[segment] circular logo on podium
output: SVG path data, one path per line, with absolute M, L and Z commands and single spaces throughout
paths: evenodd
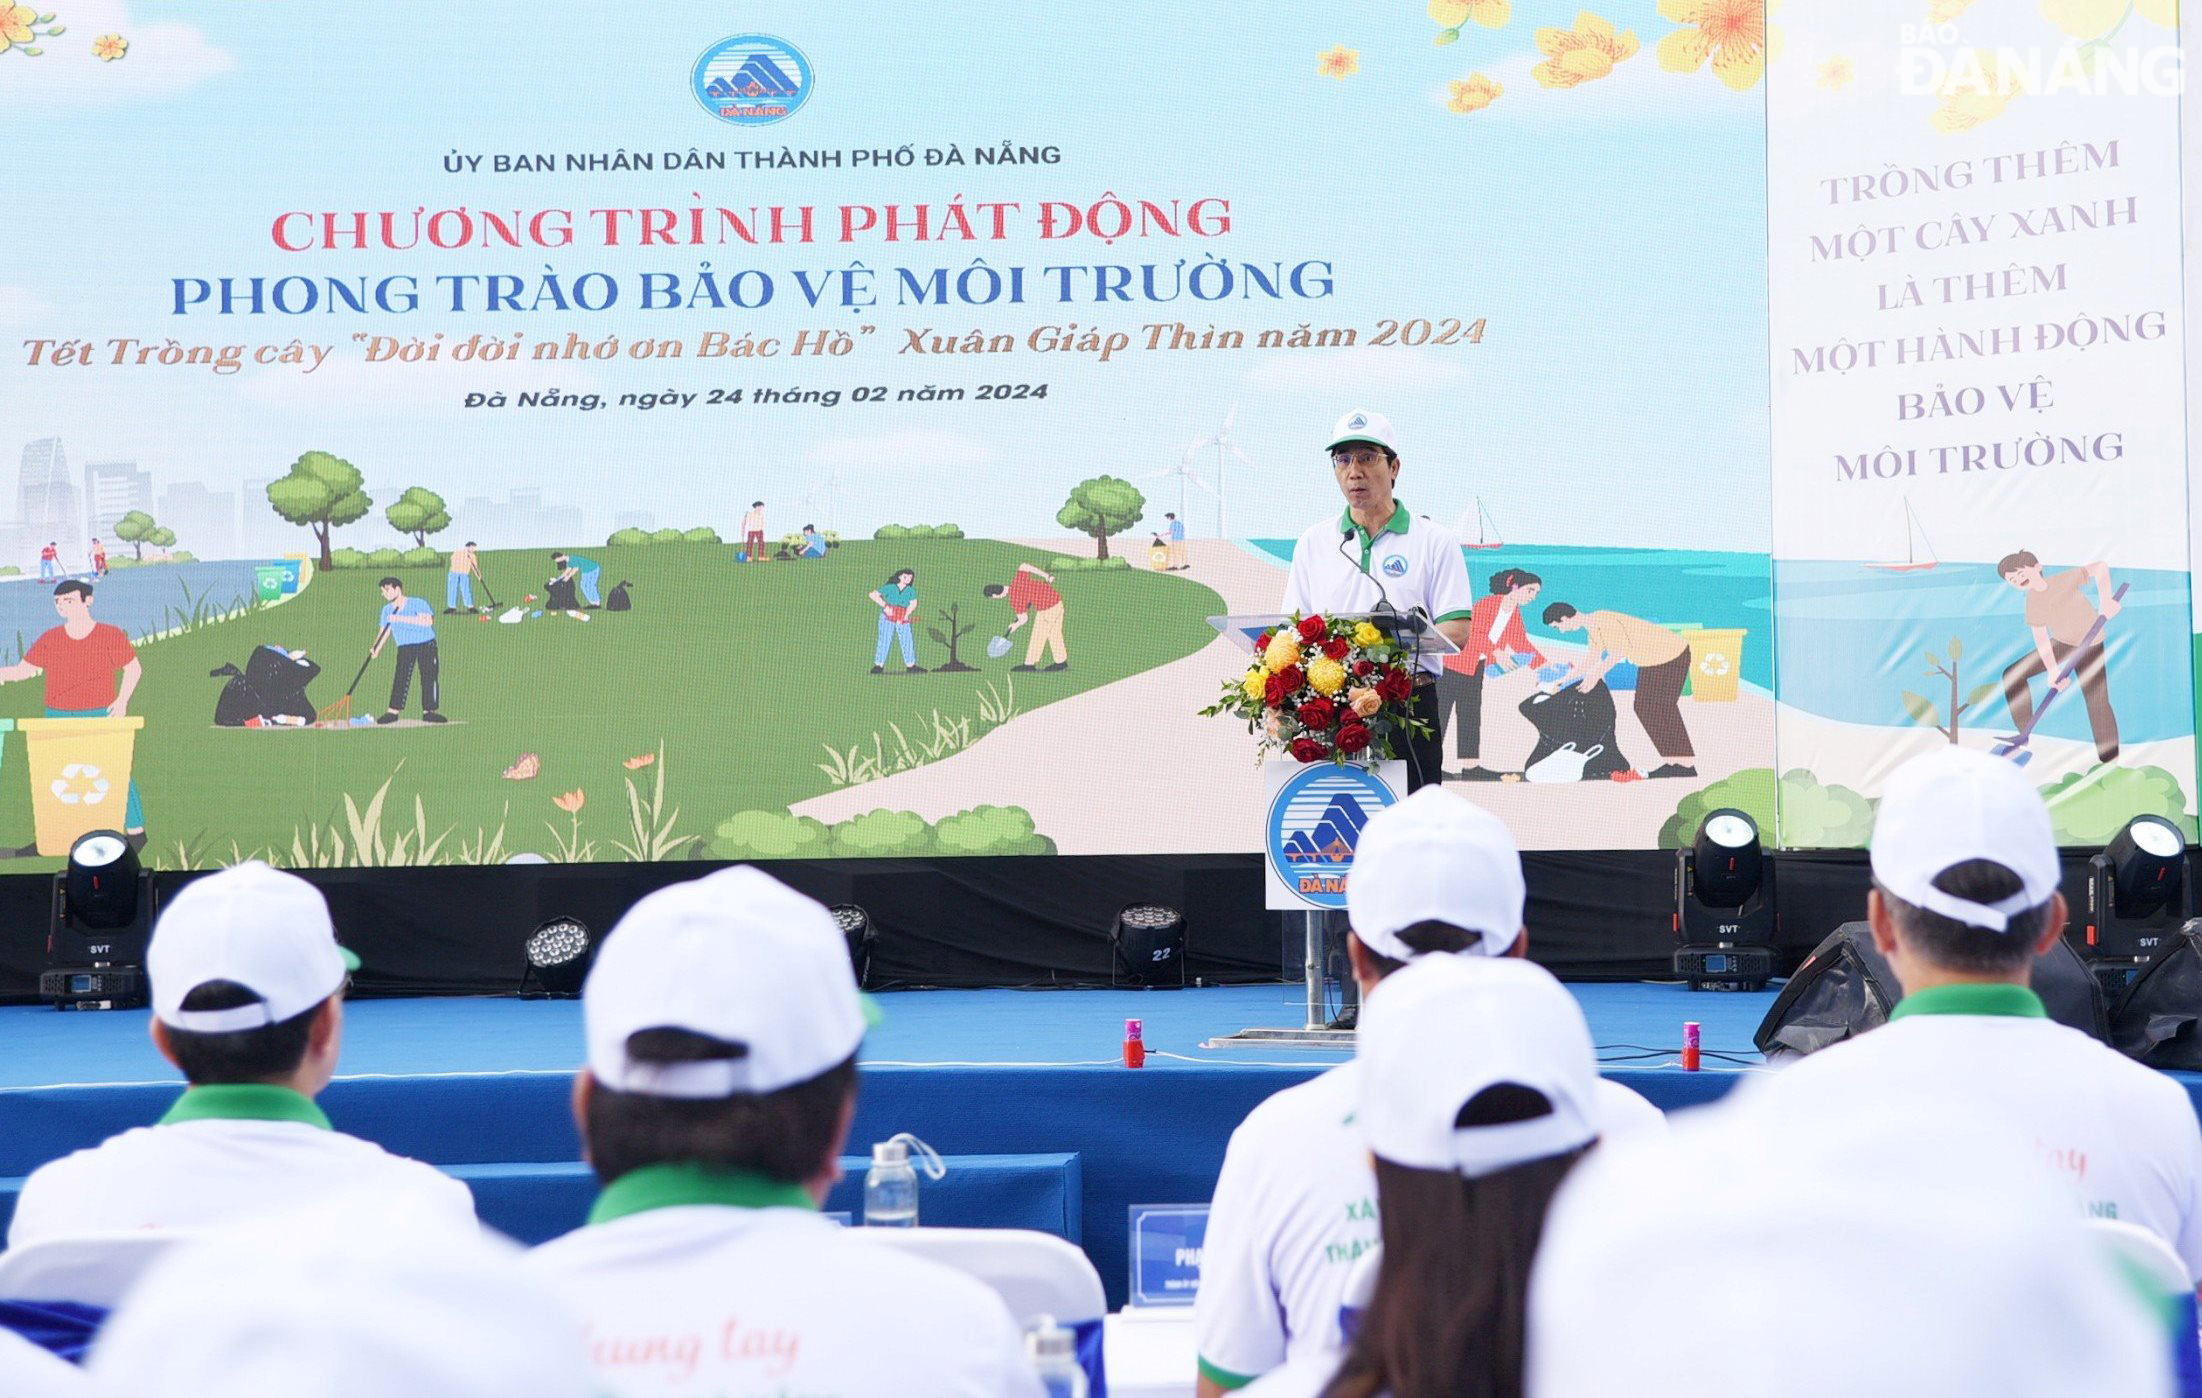
M 1389 786 L 1365 768 L 1324 762 L 1311 764 L 1285 781 L 1270 805 L 1265 824 L 1265 847 L 1275 876 L 1310 905 L 1328 909 L 1344 908 L 1346 883 L 1361 831 L 1370 816 L 1397 800 Z
M 744 34 L 721 40 L 702 53 L 692 69 L 691 88 L 698 102 L 716 118 L 740 126 L 759 126 L 778 122 L 793 114 L 807 100 L 813 86 L 813 72 L 807 56 L 786 41 L 764 34 Z

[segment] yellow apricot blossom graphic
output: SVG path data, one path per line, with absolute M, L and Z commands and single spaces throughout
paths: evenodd
M 1472 113 L 1484 109 L 1504 93 L 1504 87 L 1482 74 L 1477 72 L 1465 80 L 1449 83 L 1448 109 L 1456 113 Z
M 1319 57 L 1318 71 L 1320 75 L 1330 77 L 1341 81 L 1359 71 L 1359 52 L 1340 45 L 1328 50 Z
M 1586 10 L 1579 14 L 1572 29 L 1539 28 L 1534 36 L 1538 47 L 1547 60 L 1532 68 L 1532 76 L 1545 88 L 1570 88 L 1608 76 L 1619 63 L 1638 53 L 1640 45 L 1633 31 L 1616 32 L 1613 23 Z

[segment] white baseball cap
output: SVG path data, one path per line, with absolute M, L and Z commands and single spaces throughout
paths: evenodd
M 101 1331 L 86 1365 L 96 1393 L 211 1398 L 233 1395 L 311 1394 L 318 1398 L 382 1398 L 399 1393 L 455 1398 L 584 1398 L 596 1392 L 581 1327 L 544 1283 L 527 1273 L 519 1249 L 489 1234 L 459 1234 L 393 1206 L 387 1196 L 344 1194 L 177 1244 L 136 1282 Z
M 348 973 L 359 968 L 358 957 L 338 945 L 325 900 L 318 890 L 301 878 L 256 861 L 234 866 L 192 881 L 168 905 L 159 917 L 145 957 L 154 1014 L 161 1022 L 180 1030 L 211 1033 L 244 1031 L 279 1023 L 308 1011 L 341 989 Z M 258 995 L 256 1002 L 228 1009 L 186 1010 L 181 1006 L 192 991 L 212 981 L 229 981 Z
M 1372 992 L 1363 1008 L 1356 1050 L 1359 1073 L 1358 1119 L 1369 1151 L 1392 1164 L 1473 1178 L 1584 1147 L 1597 1139 L 1597 1071 L 1591 1035 L 1577 1002 L 1548 971 L 1524 960 L 1428 956 L 1389 976 Z M 1462 1127 L 1455 1124 L 1463 1106 L 1486 1089 L 1509 1084 L 1536 1090 L 1551 1104 L 1549 1114 L 1504 1124 Z
M 1368 442 L 1384 448 L 1399 456 L 1398 436 L 1389 419 L 1380 414 L 1357 408 L 1344 414 L 1335 425 L 1326 452 L 1335 450 L 1340 445 L 1352 442 Z
M 1531 1277 L 1526 1387 L 1541 1398 L 1761 1398 L 1837 1398 L 1889 1390 L 1948 1398 L 2068 1398 L 2068 1394 L 2166 1396 L 2172 1351 L 2160 1316 L 2110 1262 L 2067 1192 L 2037 1162 L 2034 1142 L 1947 1095 L 1897 1091 L 1871 1114 L 1759 1110 L 1747 1085 L 1725 1102 L 1681 1115 L 1670 1133 L 1605 1143 L 1567 1177 L 1548 1216 Z M 1816 1345 L 1799 1332 L 1804 1317 L 1818 1333 L 1850 1340 Z
M 1358 839 L 1347 883 L 1347 905 L 1352 932 L 1369 949 L 1397 961 L 1417 956 L 1397 935 L 1423 921 L 1439 921 L 1482 935 L 1467 953 L 1503 957 L 1517 941 L 1524 921 L 1525 890 L 1520 855 L 1503 821 L 1469 800 L 1429 785 L 1369 817 Z
M 1949 746 L 1903 764 L 1890 779 L 1882 796 L 1871 842 L 1871 869 L 1881 888 L 1906 903 L 1976 927 L 2002 932 L 2012 916 L 2047 903 L 2060 887 L 2060 866 L 2049 814 L 2042 800 L 2016 764 L 1975 751 Z M 1992 861 L 2010 870 L 2022 883 L 2021 891 L 1991 906 L 1960 898 L 1936 887 L 1934 881 L 1955 865 L 1974 860 Z
M 855 1055 L 868 1024 L 868 1003 L 858 992 L 844 934 L 827 908 L 752 867 L 741 866 L 659 890 L 636 902 L 603 942 L 584 987 L 583 1008 L 590 1071 L 605 1088 L 644 1095 L 695 1100 L 770 1093 L 818 1076 Z M 631 1037 L 647 1029 L 680 1029 L 741 1046 L 740 1057 L 671 1065 L 637 1060 L 627 1051 Z

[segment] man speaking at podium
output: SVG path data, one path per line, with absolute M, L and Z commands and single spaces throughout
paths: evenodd
M 1473 596 L 1458 537 L 1425 516 L 1413 518 L 1393 493 L 1402 465 L 1394 429 L 1383 416 L 1356 408 L 1338 420 L 1327 449 L 1346 510 L 1311 527 L 1297 540 L 1283 604 L 1284 611 L 1300 614 L 1419 614 L 1456 646 L 1470 645 Z M 1412 715 L 1429 725 L 1429 736 L 1413 741 L 1400 756 L 1407 762 L 1409 791 L 1442 779 L 1442 715 L 1434 692 L 1443 657 L 1425 653 L 1416 676 Z

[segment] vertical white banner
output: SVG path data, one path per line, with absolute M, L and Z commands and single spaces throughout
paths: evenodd
M 2066 844 L 2098 844 L 2138 812 L 2192 821 L 2195 761 L 2183 388 L 2178 38 L 2170 0 L 1944 0 L 1906 12 L 1833 0 L 1792 0 L 1777 15 L 1785 52 L 1769 75 L 1768 181 L 1779 766 L 1810 775 L 1783 787 L 1779 836 L 1790 847 L 1858 842 L 1850 812 L 1905 758 L 1949 742 L 1986 749 L 2023 763 L 2050 801 Z

